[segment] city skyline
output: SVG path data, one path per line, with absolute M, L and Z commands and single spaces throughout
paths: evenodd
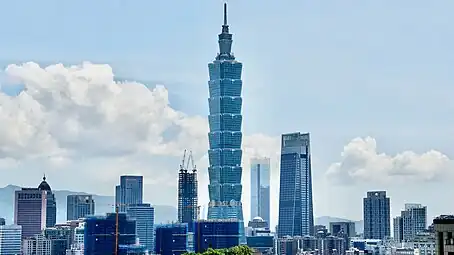
M 405 9 L 409 2 L 362 5 L 352 8 L 349 4 L 299 3 L 295 1 L 282 5 L 232 1 L 230 21 L 235 28 L 235 52 L 246 65 L 244 80 L 244 127 L 243 198 L 244 208 L 248 208 L 249 158 L 256 156 L 271 157 L 272 195 L 278 190 L 278 166 L 279 134 L 296 130 L 311 132 L 313 145 L 314 175 L 314 209 L 316 214 L 361 219 L 361 202 L 346 206 L 342 199 L 346 197 L 358 202 L 368 189 L 386 190 L 398 208 L 393 208 L 392 216 L 396 216 L 407 199 L 428 205 L 428 218 L 454 209 L 429 198 L 451 179 L 452 154 L 449 112 L 454 108 L 446 99 L 453 81 L 449 25 L 452 19 L 447 11 L 453 3 L 443 2 L 431 5 L 413 0 L 411 10 Z M 205 1 L 196 8 L 181 2 L 184 12 L 166 3 L 129 5 L 109 7 L 114 16 L 122 16 L 120 9 L 130 8 L 134 14 L 146 10 L 158 10 L 169 15 L 190 16 L 184 29 L 166 16 L 141 15 L 113 23 L 119 29 L 109 30 L 103 22 L 94 25 L 83 20 L 79 29 L 61 12 L 54 12 L 45 3 L 32 9 L 38 12 L 24 14 L 36 20 L 32 25 L 33 29 L 51 26 L 50 31 L 61 31 L 65 36 L 36 33 L 32 44 L 24 44 L 28 29 L 20 18 L 16 29 L 4 28 L 9 37 L 0 43 L 4 66 L 31 60 L 46 64 L 60 62 L 76 64 L 89 60 L 111 66 L 83 66 L 77 75 L 59 66 L 44 70 L 33 65 L 13 67 L 2 73 L 2 89 L 11 95 L 15 90 L 3 80 L 26 83 L 28 97 L 0 99 L 6 105 L 2 132 L 22 131 L 1 142 L 2 158 L 0 168 L 7 169 L 2 185 L 13 184 L 32 186 L 46 168 L 53 177 L 55 188 L 79 190 L 97 194 L 112 194 L 112 186 L 121 174 L 144 174 L 145 200 L 158 204 L 176 204 L 175 171 L 183 148 L 193 148 L 200 171 L 200 188 L 207 185 L 207 148 L 206 71 L 205 64 L 212 59 L 220 21 L 220 3 Z M 163 84 L 150 92 L 131 82 L 121 86 L 101 86 L 83 93 L 74 78 L 81 75 L 105 85 L 112 82 L 112 71 L 120 79 L 145 81 L 150 88 Z M 77 10 L 89 5 L 87 15 L 95 20 L 104 3 L 87 4 L 82 1 L 67 7 Z M 300 115 L 302 94 L 310 111 L 305 111 L 304 118 L 294 118 Z M 408 198 L 399 192 L 402 183 L 409 183 L 408 192 L 415 197 Z M 73 77 L 55 84 L 46 81 L 55 77 Z M 163 19 L 176 29 L 164 29 L 158 26 Z M 434 118 L 422 123 L 416 113 Z M 6 13 L 1 21 L 17 20 Z M 24 116 L 20 123 L 7 116 Z M 207 196 L 201 193 L 201 204 L 207 204 Z M 113 96 L 119 88 L 125 92 L 120 96 Z M 62 20 L 61 24 L 50 24 L 49 20 Z M 159 190 L 168 190 L 168 196 L 161 196 Z M 272 200 L 272 208 L 278 207 L 275 196 Z M 144 108 L 155 115 L 144 115 Z M 60 92 L 49 97 L 51 90 Z M 436 19 L 423 19 L 430 14 Z M 271 217 L 277 219 L 275 208 Z M 126 40 L 131 47 L 124 47 Z M 34 116 L 28 114 L 33 108 Z

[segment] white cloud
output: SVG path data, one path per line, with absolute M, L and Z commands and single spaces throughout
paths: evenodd
M 327 177 L 333 181 L 339 183 L 369 182 L 384 183 L 391 181 L 407 180 L 422 181 L 434 181 L 452 174 L 454 170 L 454 163 L 452 159 L 438 151 L 432 150 L 419 154 L 412 151 L 405 151 L 393 156 L 378 152 L 376 139 L 369 137 L 363 138 L 356 138 L 346 145 L 341 155 L 341 161 L 333 164 L 329 168 L 327 172 Z
M 151 90 L 139 82 L 115 82 L 112 68 L 108 65 L 99 65 L 86 62 L 76 66 L 66 67 L 60 64 L 43 67 L 31 62 L 20 65 L 9 65 L 4 72 L 9 83 L 24 84 L 25 90 L 17 96 L 11 96 L 0 92 L 0 158 L 5 158 L 0 164 L 0 168 L 17 170 L 9 171 L 7 183 L 23 184 L 39 182 L 39 176 L 46 172 L 49 181 L 53 187 L 69 189 L 86 189 L 90 192 L 113 193 L 114 186 L 120 174 L 144 174 L 146 184 L 145 197 L 151 198 L 152 203 L 163 203 L 175 200 L 178 166 L 184 149 L 192 150 L 196 159 L 199 171 L 200 199 L 205 204 L 208 200 L 207 188 L 208 180 L 207 168 L 208 126 L 206 117 L 188 115 L 171 107 L 167 89 L 160 84 Z M 278 162 L 279 139 L 261 134 L 244 136 L 243 175 L 244 192 L 243 199 L 245 216 L 247 220 L 249 212 L 249 158 L 256 156 L 267 156 Z M 273 204 L 277 209 L 277 199 Z M 273 177 L 277 176 L 275 170 Z
M 26 90 L 17 97 L 10 97 L 1 93 L 0 119 L 1 123 L 0 150 L 3 155 L 15 158 L 35 156 L 89 156 L 113 156 L 146 152 L 159 155 L 179 155 L 183 148 L 205 143 L 207 130 L 206 121 L 199 117 L 191 117 L 170 108 L 167 90 L 161 84 L 150 90 L 142 84 L 134 82 L 115 82 L 111 66 L 85 63 L 79 66 L 72 66 L 67 68 L 62 65 L 54 65 L 43 68 L 34 63 L 27 63 L 21 66 L 9 65 L 4 73 L 17 82 L 24 84 Z M 180 128 L 171 141 L 163 141 L 162 134 L 172 125 Z M 200 140 L 203 142 L 194 144 L 193 140 Z M 201 150 L 202 146 L 197 146 L 194 150 Z

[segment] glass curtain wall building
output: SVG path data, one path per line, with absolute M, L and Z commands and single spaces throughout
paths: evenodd
M 89 215 L 94 215 L 95 213 L 95 202 L 93 199 L 92 195 L 68 195 L 67 198 L 67 219 L 68 221 L 73 220 L 77 220 L 81 218 L 84 218 Z
M 105 216 L 89 216 L 85 219 L 84 232 L 84 255 L 99 255 L 114 254 L 116 246 L 116 213 L 110 213 Z M 133 246 L 136 242 L 136 221 L 128 219 L 125 213 L 119 213 L 118 218 L 118 242 L 119 246 Z M 124 249 L 119 249 L 119 255 L 126 254 Z
M 131 205 L 128 209 L 126 214 L 136 221 L 136 235 L 139 240 L 139 243 L 142 245 L 150 252 L 154 251 L 154 207 L 149 204 L 140 204 L 136 205 Z
M 251 215 L 250 213 L 251 218 L 259 216 L 263 219 L 270 225 L 270 158 L 252 158 L 251 161 Z
M 120 185 L 116 185 L 115 195 L 116 203 L 119 207 L 120 212 L 127 212 L 127 205 L 142 204 L 143 202 L 143 176 L 135 176 L 125 175 L 120 177 Z
M 363 206 L 364 228 L 364 238 L 369 239 L 383 239 L 390 236 L 390 198 L 386 196 L 386 191 L 367 191 L 367 197 L 363 199 Z
M 22 235 L 22 227 L 18 225 L 4 225 L 0 226 L 0 255 L 21 254 L 21 249 L 22 245 L 21 241 Z
M 236 60 L 231 50 L 232 44 L 232 34 L 229 33 L 229 27 L 227 23 L 227 6 L 225 3 L 224 8 L 224 23 L 222 27 L 222 33 L 218 35 L 219 51 L 215 60 L 208 65 L 210 78 L 209 83 L 209 125 L 210 131 L 208 135 L 209 139 L 209 165 L 208 169 L 209 175 L 209 195 L 210 201 L 208 211 L 208 219 L 236 219 L 243 222 L 243 215 L 241 201 L 242 187 L 241 183 L 242 173 L 241 161 L 242 155 L 241 145 L 242 141 L 242 134 L 241 130 L 242 116 L 241 114 L 242 102 L 241 94 L 242 86 L 241 74 L 242 70 L 242 64 Z
M 297 133 L 283 134 L 281 144 L 280 186 L 279 201 L 279 212 L 278 237 L 289 236 L 293 237 L 295 236 L 314 235 L 314 230 L 313 205 L 312 187 L 311 160 L 310 147 L 310 137 L 309 133 Z

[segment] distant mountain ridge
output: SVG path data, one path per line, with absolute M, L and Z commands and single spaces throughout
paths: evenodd
M 0 188 L 0 217 L 5 218 L 8 225 L 13 222 L 14 212 L 14 192 L 21 189 L 21 187 L 13 185 L 7 185 L 6 187 Z M 87 195 L 90 193 L 64 190 L 54 190 L 52 191 L 55 195 L 57 203 L 57 223 L 66 222 L 66 197 L 69 195 L 76 194 Z M 175 207 L 166 205 L 153 205 L 155 209 L 155 223 L 165 223 L 175 221 L 177 220 L 177 210 Z M 92 194 L 95 202 L 96 215 L 102 215 L 108 212 L 113 212 L 115 200 L 114 196 L 103 196 Z

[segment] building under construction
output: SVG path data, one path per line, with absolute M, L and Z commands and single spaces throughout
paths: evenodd
M 193 222 L 198 219 L 199 212 L 198 201 L 198 191 L 197 170 L 192 156 L 192 152 L 189 152 L 188 157 L 187 157 L 185 149 L 182 162 L 180 166 L 179 174 L 178 187 L 178 221 L 181 223 L 187 223 L 189 232 L 193 232 Z

